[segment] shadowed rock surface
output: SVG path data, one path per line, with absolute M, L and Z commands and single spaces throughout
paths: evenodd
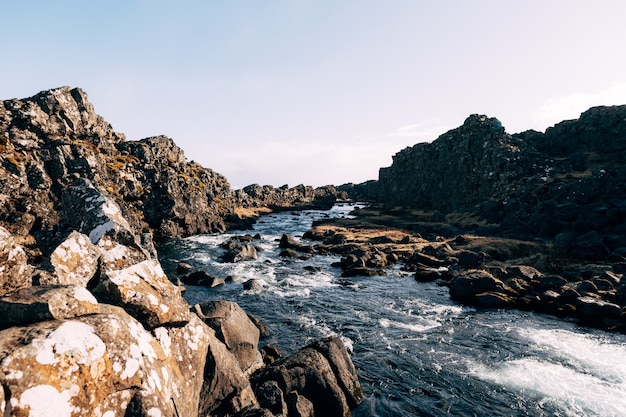
M 420 143 L 396 153 L 390 167 L 380 169 L 378 181 L 337 188 L 351 193 L 353 197 L 364 197 L 392 209 L 396 206 L 423 211 L 420 222 L 440 223 L 437 234 L 449 235 L 468 230 L 482 234 L 528 239 L 539 238 L 551 240 L 560 252 L 585 261 L 623 260 L 626 252 L 626 106 L 593 107 L 580 115 L 580 119 L 564 121 L 542 132 L 531 131 L 509 135 L 497 119 L 481 115 L 470 115 L 461 127 L 448 131 L 431 143 Z M 468 228 L 468 220 L 474 223 Z

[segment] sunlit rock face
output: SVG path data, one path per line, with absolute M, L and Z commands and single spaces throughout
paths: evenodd
M 84 92 L 77 88 L 62 87 L 42 92 L 30 98 L 6 100 L 0 103 L 0 201 L 19 201 L 19 204 L 3 204 L 0 210 L 0 225 L 6 225 L 10 231 L 22 236 L 33 235 L 49 250 L 63 238 L 56 235 L 70 228 L 76 229 L 71 215 L 61 218 L 58 208 L 60 201 L 70 186 L 83 187 L 87 181 L 100 193 L 102 201 L 91 200 L 107 213 L 107 218 L 90 238 L 96 240 L 107 231 L 108 220 L 115 220 L 114 203 L 124 208 L 130 225 L 115 224 L 132 228 L 136 232 L 152 231 L 163 236 L 176 236 L 219 231 L 224 231 L 224 218 L 234 211 L 229 183 L 223 176 L 186 159 L 181 149 L 169 138 L 162 136 L 129 142 L 94 111 Z
M 129 143 L 96 113 L 82 90 L 61 87 L 27 99 L 0 101 L 0 414 L 7 416 L 46 416 L 53 410 L 55 416 L 134 416 L 167 417 L 269 413 L 260 408 L 248 376 L 262 365 L 258 344 L 258 330 L 235 303 L 211 318 L 224 321 L 214 329 L 206 325 L 208 310 L 192 312 L 177 287 L 165 276 L 153 244 L 153 234 L 162 237 L 224 231 L 224 219 L 233 214 L 232 193 L 224 177 L 185 159 L 183 152 L 167 137 L 157 137 Z

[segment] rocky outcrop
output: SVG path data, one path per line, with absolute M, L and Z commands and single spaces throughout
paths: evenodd
M 364 396 L 360 383 L 354 377 L 356 373 L 340 338 L 332 337 L 314 343 L 301 350 L 294 356 L 279 360 L 257 372 L 253 377 L 253 384 L 261 405 L 276 415 L 308 415 L 341 417 L 350 415 L 350 410 L 360 403 Z
M 523 145 L 519 140 L 505 133 L 505 129 L 497 119 L 479 115 L 472 115 L 458 128 L 445 133 L 432 143 L 421 143 L 397 153 L 393 158 L 392 166 L 380 169 L 378 199 L 392 204 L 446 211 L 452 211 L 471 207 L 502 193 L 506 189 L 510 189 L 520 185 L 522 178 L 527 177 L 532 169 L 532 161 L 529 167 L 524 160 L 529 157 L 520 149 Z
M 168 280 L 151 251 L 141 246 L 141 240 L 126 227 L 128 223 L 104 196 L 91 193 L 77 192 L 83 199 L 82 210 L 76 210 L 77 199 L 66 200 L 60 211 L 73 210 L 82 229 L 70 233 L 40 265 L 48 269 L 32 270 L 31 278 L 14 283 L 7 275 L 6 293 L 0 299 L 0 383 L 4 397 L 0 399 L 0 407 L 6 415 L 42 415 L 48 407 L 54 407 L 55 413 L 66 416 L 101 415 L 179 416 L 230 415 L 256 410 L 266 414 L 249 379 L 250 373 L 262 370 L 265 365 L 258 347 L 260 330 L 234 302 L 208 301 L 190 309 L 177 287 Z M 326 362 L 308 363 L 308 372 L 326 375 L 327 369 L 338 369 L 335 384 L 347 384 L 353 391 L 361 388 L 345 348 L 329 346 Z M 291 396 L 303 396 L 294 410 L 299 409 L 311 398 L 313 404 L 327 395 L 337 399 L 333 406 L 322 410 L 341 410 L 342 415 L 356 405 L 355 400 L 331 386 L 323 387 L 312 398 L 309 386 L 292 385 Z M 12 271 L 28 271 L 25 254 L 7 231 L 0 229 L 7 237 Z M 82 190 L 94 190 L 85 183 L 80 183 Z M 295 415 L 285 409 L 284 416 Z
M 176 236 L 225 230 L 224 218 L 234 211 L 229 184 L 224 177 L 195 163 L 187 161 L 181 149 L 170 139 L 162 136 L 129 142 L 96 113 L 82 90 L 63 87 L 39 93 L 31 98 L 20 100 L 6 100 L 0 103 L 0 198 L 3 202 L 0 212 L 0 223 L 16 236 L 33 236 L 46 251 L 57 245 L 66 230 L 71 230 L 73 216 L 61 217 L 58 209 L 63 198 L 74 198 L 67 194 L 75 180 L 89 181 L 103 197 L 103 206 L 114 200 L 124 211 L 131 229 L 137 233 L 154 231 L 158 236 Z
M 480 233 L 513 237 L 550 239 L 561 252 L 574 258 L 588 261 L 624 259 L 626 252 L 626 172 L 624 162 L 626 147 L 626 106 L 595 107 L 583 113 L 579 119 L 562 122 L 544 132 L 528 131 L 512 135 L 507 133 L 497 119 L 479 115 L 471 115 L 461 127 L 447 132 L 431 143 L 421 143 L 397 153 L 390 167 L 380 169 L 379 179 L 376 183 L 338 187 L 357 195 L 390 206 L 402 206 L 431 212 L 432 221 L 454 225 L 459 213 L 476 217 L 472 231 L 480 226 Z
M 79 416 L 184 416 L 270 414 L 259 403 L 249 378 L 251 373 L 264 366 L 258 346 L 259 329 L 235 303 L 205 303 L 192 309 L 181 296 L 181 288 L 173 284 L 162 271 L 152 239 L 152 231 L 163 237 L 224 230 L 224 219 L 233 213 L 232 195 L 225 178 L 186 160 L 181 150 L 164 136 L 128 143 L 94 112 L 83 91 L 66 87 L 38 94 L 30 99 L 5 101 L 0 104 L 0 334 L 0 410 L 4 416 L 40 415 Z M 346 368 L 346 351 L 334 355 L 338 362 L 329 366 Z M 302 397 L 296 410 L 306 406 L 303 388 L 291 396 Z M 358 383 L 356 373 L 344 376 Z
M 5 398 L 0 406 L 6 415 L 41 414 L 52 406 L 57 415 L 182 415 L 199 416 L 201 397 L 212 375 L 197 371 L 204 369 L 210 346 L 220 349 L 223 344 L 212 335 L 212 330 L 190 311 L 179 290 L 166 278 L 152 252 L 141 246 L 141 239 L 135 235 L 115 202 L 97 191 L 86 181 L 75 181 L 72 198 L 62 199 L 59 208 L 60 217 L 65 218 L 70 211 L 81 231 L 72 231 L 40 265 L 43 269 L 33 270 L 29 280 L 18 280 L 21 289 L 5 293 L 0 300 L 0 344 L 0 380 Z M 19 261 L 12 264 L 19 271 L 27 270 L 26 257 L 14 255 L 11 259 Z M 16 255 L 23 253 L 13 239 L 7 239 Z M 19 286 L 9 281 L 9 289 Z
M 240 228 L 250 224 L 260 208 L 275 209 L 327 206 L 343 195 L 331 186 L 316 188 L 301 185 L 291 188 L 252 185 L 234 192 L 225 177 L 192 161 L 187 161 L 182 150 L 169 137 L 157 136 L 135 141 L 126 141 L 124 135 L 116 132 L 104 119 L 96 114 L 84 91 L 77 88 L 62 87 L 42 92 L 30 98 L 6 100 L 0 103 L 0 224 L 16 236 L 30 236 L 46 254 L 60 242 L 71 227 L 71 216 L 62 220 L 58 209 L 64 192 L 78 178 L 88 181 L 106 198 L 117 203 L 123 210 L 130 227 L 137 233 L 151 232 L 158 238 L 225 231 L 228 226 Z M 42 255 L 35 250 L 30 256 L 37 257 Z
M 577 320 L 584 325 L 626 333 L 626 264 L 619 262 L 594 263 L 574 260 L 563 256 L 550 242 L 533 241 L 467 234 L 446 236 L 434 234 L 428 238 L 406 229 L 419 227 L 419 218 L 411 211 L 394 210 L 393 218 L 388 217 L 375 208 L 367 208 L 354 212 L 356 219 L 327 219 L 315 223 L 305 236 L 319 242 L 313 246 L 316 253 L 333 253 L 340 256 L 340 261 L 333 264 L 343 270 L 340 284 L 359 287 L 358 277 L 376 275 L 392 266 L 420 282 L 434 282 L 449 288 L 450 297 L 457 302 L 481 308 L 509 308 L 534 311 Z M 422 227 L 435 230 L 433 224 Z M 446 231 L 445 224 L 437 223 Z

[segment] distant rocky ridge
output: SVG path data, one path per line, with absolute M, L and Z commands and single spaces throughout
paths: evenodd
M 397 153 L 390 167 L 380 169 L 379 180 L 337 187 L 357 199 L 369 200 L 373 205 L 357 212 L 357 220 L 325 220 L 314 226 L 309 237 L 324 242 L 315 249 L 345 254 L 340 265 L 344 270 L 344 276 L 377 274 L 382 266 L 401 261 L 405 270 L 414 272 L 416 281 L 435 281 L 450 288 L 451 298 L 462 303 L 485 308 L 516 308 L 576 319 L 585 325 L 626 333 L 626 144 L 626 106 L 592 107 L 577 119 L 562 122 L 544 132 L 530 131 L 509 135 L 496 118 L 472 114 L 463 125 L 444 134 L 431 143 L 421 143 Z M 405 241 L 390 237 L 394 228 L 413 234 Z M 387 238 L 371 237 L 371 230 L 386 230 Z M 421 239 L 423 247 L 415 248 L 412 241 Z M 359 235 L 353 244 L 346 236 Z
M 431 143 L 420 143 L 396 153 L 390 167 L 380 169 L 378 181 L 338 188 L 357 198 L 365 198 L 391 207 L 401 206 L 430 212 L 433 220 L 454 225 L 454 212 L 477 216 L 474 227 L 482 233 L 511 237 L 551 239 L 565 253 L 584 260 L 621 259 L 626 255 L 626 106 L 594 107 L 583 113 L 579 119 L 562 122 L 542 133 L 533 130 L 510 135 L 497 119 L 481 115 L 471 115 L 463 125 L 444 134 Z
M 39 93 L 29 99 L 0 101 L 0 326 L 0 413 L 6 416 L 41 415 L 76 416 L 273 416 L 347 415 L 364 398 L 356 371 L 340 338 L 323 339 L 284 359 L 276 354 L 264 361 L 258 347 L 260 332 L 256 324 L 236 304 L 223 301 L 209 301 L 190 307 L 162 270 L 152 239 L 224 231 L 229 223 L 245 224 L 237 209 L 314 204 L 319 197 L 327 205 L 326 193 L 337 194 L 332 186 L 318 193 L 308 187 L 283 188 L 261 187 L 264 192 L 253 195 L 231 189 L 223 176 L 186 160 L 182 151 L 168 137 L 160 136 L 133 142 L 127 141 L 96 113 L 82 90 L 64 87 Z

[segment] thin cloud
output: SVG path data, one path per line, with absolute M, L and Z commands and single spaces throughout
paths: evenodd
M 449 130 L 449 127 L 443 126 L 437 119 L 432 121 L 406 125 L 397 128 L 388 136 L 392 137 L 409 138 L 414 138 L 415 142 L 421 142 L 432 141 L 442 134 Z
M 533 117 L 535 124 L 543 127 L 547 127 L 555 124 L 563 120 L 574 119 L 578 118 L 581 113 L 593 106 L 606 105 L 617 105 L 626 104 L 626 82 L 620 82 L 600 91 L 592 93 L 574 93 L 560 97 L 549 99 L 534 112 Z

